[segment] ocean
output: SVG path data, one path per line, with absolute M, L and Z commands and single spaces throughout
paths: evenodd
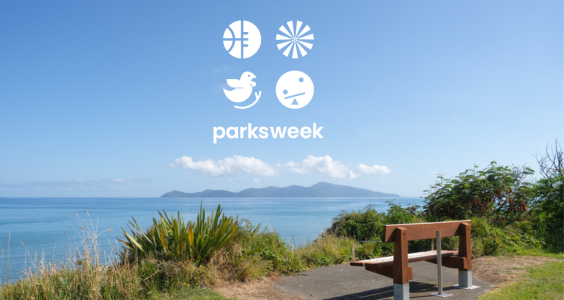
M 5 281 L 8 267 L 10 267 L 9 276 L 13 279 L 21 275 L 21 271 L 34 265 L 38 257 L 44 256 L 47 261 L 56 262 L 63 261 L 71 248 L 79 247 L 83 237 L 83 228 L 90 227 L 99 233 L 98 245 L 110 257 L 120 246 L 116 239 L 123 236 L 121 228 L 127 229 L 128 222 L 133 216 L 144 229 L 152 223 L 152 218 L 158 216 L 158 211 L 165 211 L 171 213 L 179 211 L 185 220 L 194 220 L 199 210 L 201 199 L 195 198 L 0 198 L 0 278 Z M 203 198 L 203 204 L 207 215 L 221 203 L 224 214 L 248 220 L 254 225 L 260 224 L 278 232 L 289 244 L 298 245 L 308 241 L 312 241 L 330 225 L 333 218 L 342 212 L 362 209 L 372 204 L 378 212 L 385 212 L 388 206 L 386 200 L 404 206 L 411 204 L 422 205 L 423 199 L 403 197 L 387 198 Z

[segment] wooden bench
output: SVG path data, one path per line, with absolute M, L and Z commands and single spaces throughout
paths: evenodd
M 458 268 L 459 281 L 458 288 L 472 288 L 471 240 L 471 220 L 458 221 L 408 224 L 386 225 L 384 227 L 382 242 L 394 242 L 394 256 L 351 262 L 350 266 L 363 266 L 367 270 L 385 276 L 393 278 L 394 286 L 394 299 L 409 299 L 409 280 L 413 279 L 412 267 L 407 264 L 419 261 L 426 261 L 437 263 L 437 251 L 430 251 L 408 254 L 408 241 L 436 238 L 436 231 L 440 229 L 442 237 L 447 237 L 460 236 L 458 251 L 441 251 L 442 262 L 442 266 L 452 268 Z

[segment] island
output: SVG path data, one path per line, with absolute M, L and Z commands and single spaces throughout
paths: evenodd
M 287 187 L 277 187 L 271 186 L 263 188 L 251 188 L 236 192 L 232 192 L 224 190 L 205 190 L 201 192 L 189 193 L 174 191 L 166 193 L 160 197 L 180 197 L 209 198 L 231 198 L 238 197 L 243 198 L 266 197 L 294 198 L 297 197 L 401 197 L 396 194 L 378 192 L 365 189 L 342 185 L 338 185 L 325 182 L 320 182 L 309 187 L 305 187 L 296 185 L 292 185 Z

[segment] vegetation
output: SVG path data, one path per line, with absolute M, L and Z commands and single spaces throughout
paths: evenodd
M 524 300 L 535 299 L 558 300 L 562 299 L 564 287 L 563 277 L 564 279 L 564 262 L 560 261 L 546 264 L 536 268 L 527 268 L 528 273 L 522 278 L 515 282 L 503 286 L 479 298 L 481 300 L 488 300 L 492 299 L 499 300 L 507 299 Z
M 150 299 L 159 300 L 177 300 L 181 299 L 198 300 L 237 300 L 234 298 L 226 298 L 218 294 L 211 289 L 196 286 L 194 287 L 187 287 L 180 289 L 176 290 L 169 294 L 167 293 L 160 293 L 156 295 L 150 297 Z
M 124 238 L 120 239 L 124 246 L 120 251 L 117 260 L 104 259 L 97 244 L 98 233 L 93 231 L 94 226 L 83 227 L 84 237 L 82 248 L 72 253 L 64 264 L 52 264 L 40 259 L 34 268 L 28 270 L 23 280 L 0 286 L 0 299 L 226 299 L 207 288 L 222 282 L 247 281 L 259 277 L 293 273 L 317 267 L 338 264 L 349 261 L 352 257 L 351 250 L 355 244 L 357 258 L 366 258 L 393 254 L 393 243 L 380 243 L 384 224 L 396 224 L 467 219 L 472 219 L 472 248 L 474 256 L 552 252 L 562 256 L 563 227 L 564 163 L 562 151 L 557 144 L 538 159 L 542 177 L 534 182 L 532 169 L 501 166 L 494 162 L 481 171 L 476 166 L 451 179 L 441 177 L 426 194 L 424 207 L 413 206 L 403 207 L 389 201 L 387 213 L 377 212 L 372 205 L 362 210 L 342 213 L 334 219 L 330 228 L 313 242 L 298 246 L 289 245 L 276 233 L 223 214 L 220 206 L 208 216 L 202 206 L 196 220 L 186 222 L 177 214 L 160 213 L 149 229 L 143 230 L 134 218 L 130 223 L 130 233 L 123 230 Z M 517 285 L 514 294 L 527 299 L 537 298 L 544 290 L 554 297 L 562 290 L 562 276 L 555 276 L 563 267 L 561 262 L 530 271 L 529 276 Z M 409 241 L 409 252 L 431 249 L 431 240 Z M 458 237 L 442 239 L 443 249 L 457 249 Z
M 169 217 L 165 212 L 159 212 L 159 220 L 153 218 L 153 225 L 145 233 L 134 218 L 130 221 L 132 236 L 122 229 L 125 239 L 118 239 L 126 246 L 121 254 L 123 260 L 132 261 L 149 257 L 162 260 L 170 260 L 187 259 L 195 262 L 199 265 L 208 262 L 218 250 L 231 243 L 238 234 L 238 223 L 236 218 L 223 216 L 220 204 L 216 211 L 206 218 L 202 203 L 196 222 L 184 222 L 179 213 L 176 219 L 173 214 Z
M 427 219 L 433 221 L 446 219 L 459 220 L 469 219 L 475 217 L 483 217 L 496 222 L 510 222 L 526 218 L 529 205 L 533 195 L 533 184 L 527 180 L 528 175 L 535 173 L 532 169 L 501 166 L 494 161 L 485 170 L 477 170 L 477 166 L 464 172 L 452 179 L 445 178 L 439 175 L 439 181 L 427 191 L 425 211 Z
M 378 212 L 370 206 L 362 210 L 342 213 L 334 219 L 331 227 L 327 230 L 327 234 L 334 234 L 341 237 L 349 237 L 363 243 L 357 247 L 356 256 L 362 258 L 393 254 L 393 245 L 380 242 L 384 224 L 397 224 L 472 219 L 472 247 L 474 256 L 514 254 L 519 252 L 541 250 L 562 253 L 564 236 L 563 207 L 564 199 L 564 159 L 562 149 L 557 144 L 552 148 L 547 149 L 546 154 L 538 159 L 542 178 L 533 181 L 533 169 L 501 166 L 494 162 L 481 171 L 476 166 L 451 179 L 438 175 L 438 181 L 426 192 L 425 205 L 422 209 L 417 206 L 402 207 L 390 202 L 387 214 Z M 409 252 L 428 250 L 431 248 L 430 241 L 409 241 Z M 443 249 L 456 249 L 458 245 L 458 237 L 443 239 Z
M 348 237 L 360 242 L 355 251 L 356 258 L 363 259 L 372 257 L 393 255 L 393 244 L 389 243 L 382 243 L 383 228 L 385 224 L 402 224 L 424 222 L 418 210 L 419 206 L 409 206 L 405 208 L 392 202 L 388 202 L 389 207 L 387 213 L 378 213 L 373 206 L 369 206 L 361 210 L 349 212 L 344 211 L 334 219 L 331 226 L 325 231 L 327 236 L 334 235 L 341 237 Z M 410 251 L 429 250 L 424 247 L 430 247 L 430 241 L 411 241 L 409 244 Z
M 4 284 L 0 289 L 0 299 L 175 299 L 184 297 L 188 299 L 225 299 L 207 288 L 222 282 L 247 281 L 258 277 L 293 273 L 317 267 L 342 263 L 351 260 L 352 239 L 330 235 L 324 236 L 310 243 L 295 248 L 283 241 L 278 234 L 243 221 L 224 216 L 220 207 L 209 216 L 205 216 L 205 210 L 201 208 L 195 222 L 184 222 L 181 217 L 160 213 L 158 219 L 153 219 L 153 225 L 144 232 L 133 218 L 131 234 L 124 231 L 124 238 L 120 240 L 125 246 L 120 253 L 118 261 L 104 260 L 97 244 L 98 233 L 93 231 L 94 226 L 82 226 L 85 235 L 81 249 L 76 249 L 64 264 L 55 264 L 40 260 L 33 269 L 28 269 L 23 280 Z
M 537 224 L 536 228 L 549 249 L 554 252 L 562 252 L 564 245 L 564 168 L 564 153 L 556 142 L 552 149 L 547 148 L 545 155 L 537 158 L 540 168 L 541 179 L 536 182 L 535 189 L 535 193 L 536 197 L 534 201 L 535 207 L 533 210 L 532 219 L 535 224 Z

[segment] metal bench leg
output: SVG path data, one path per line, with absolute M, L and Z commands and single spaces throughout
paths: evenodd
M 475 289 L 481 287 L 473 285 L 472 278 L 472 271 L 470 270 L 458 270 L 458 279 L 459 284 L 452 287 L 470 290 Z
M 472 271 L 470 271 L 458 270 L 458 277 L 459 287 L 462 288 L 467 288 L 472 286 Z
M 394 282 L 394 300 L 409 300 L 409 283 L 401 284 L 395 284 Z

